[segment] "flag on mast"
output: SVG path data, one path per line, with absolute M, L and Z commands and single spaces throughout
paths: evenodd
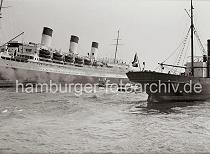
M 137 52 L 134 57 L 134 59 L 132 63 L 132 66 L 135 67 L 139 67 L 139 62 L 137 54 Z

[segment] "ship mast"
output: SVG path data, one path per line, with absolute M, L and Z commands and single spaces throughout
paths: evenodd
M 0 7 L 0 12 L 1 14 L 2 4 L 3 4 L 3 0 L 1 0 Z
M 194 76 L 194 29 L 193 14 L 193 8 L 194 10 L 193 5 L 193 0 L 191 0 L 191 28 L 190 26 L 191 30 L 191 72 L 192 74 L 190 75 Z
M 115 54 L 114 63 L 116 63 L 116 58 L 119 44 L 119 39 L 120 41 L 119 37 L 120 37 L 119 33 L 119 29 L 117 35 L 116 43 L 115 46 L 116 44 L 115 49 Z
M 1 13 L 3 2 L 3 0 L 1 0 L 0 5 L 0 18 L 2 18 Z

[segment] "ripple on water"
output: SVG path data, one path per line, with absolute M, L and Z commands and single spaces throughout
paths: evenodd
M 128 153 L 133 152 L 137 153 L 139 152 L 148 153 L 153 152 L 166 153 L 170 152 L 175 153 L 210 152 L 210 109 L 209 102 L 181 103 L 153 104 L 147 103 L 145 94 L 129 94 L 120 92 L 118 93 L 107 93 L 102 90 L 95 93 L 86 93 L 78 98 L 74 93 L 64 94 L 49 94 L 45 93 L 25 94 L 16 94 L 10 90 L 3 90 L 0 94 L 0 152 L 54 152 L 124 152 Z

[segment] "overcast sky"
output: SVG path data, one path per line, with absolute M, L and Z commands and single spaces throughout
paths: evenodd
M 99 57 L 114 57 L 114 53 L 115 47 L 111 44 L 115 43 L 113 39 L 117 37 L 117 30 L 120 29 L 120 35 L 122 46 L 119 47 L 118 58 L 123 59 L 129 62 L 133 59 L 135 52 L 137 52 L 141 62 L 145 61 L 148 69 L 149 68 L 153 69 L 157 64 L 157 63 L 162 61 L 175 50 L 187 32 L 190 21 L 184 9 L 190 9 L 190 1 L 186 0 L 102 0 L 4 0 L 4 6 L 13 6 L 3 10 L 3 19 L 1 26 L 0 42 L 5 42 L 19 33 L 23 31 L 25 32 L 24 39 L 25 42 L 40 42 L 42 29 L 45 25 L 54 29 L 52 46 L 58 49 L 61 49 L 67 51 L 69 47 L 69 43 L 70 35 L 75 35 L 79 36 L 79 53 L 82 55 L 86 55 L 90 50 L 91 42 L 95 41 L 99 42 Z M 194 2 L 195 12 L 195 21 L 203 44 L 206 45 L 206 41 L 210 36 L 210 1 L 198 0 Z M 196 54 L 201 52 L 196 50 Z

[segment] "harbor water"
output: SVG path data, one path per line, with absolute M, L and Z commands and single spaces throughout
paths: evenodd
M 68 93 L 42 93 L 38 92 L 34 93 L 16 93 L 15 90 L 11 89 L 0 89 L 0 153 L 26 153 L 71 152 L 81 153 L 86 152 L 139 153 L 153 153 L 157 152 L 162 153 L 187 153 L 210 152 L 210 102 L 179 103 L 161 104 L 161 105 L 146 103 L 147 96 L 143 93 L 128 93 L 118 92 L 114 93 L 105 91 L 103 88 L 94 93 L 85 93 L 80 96 L 75 95 L 74 92 Z

